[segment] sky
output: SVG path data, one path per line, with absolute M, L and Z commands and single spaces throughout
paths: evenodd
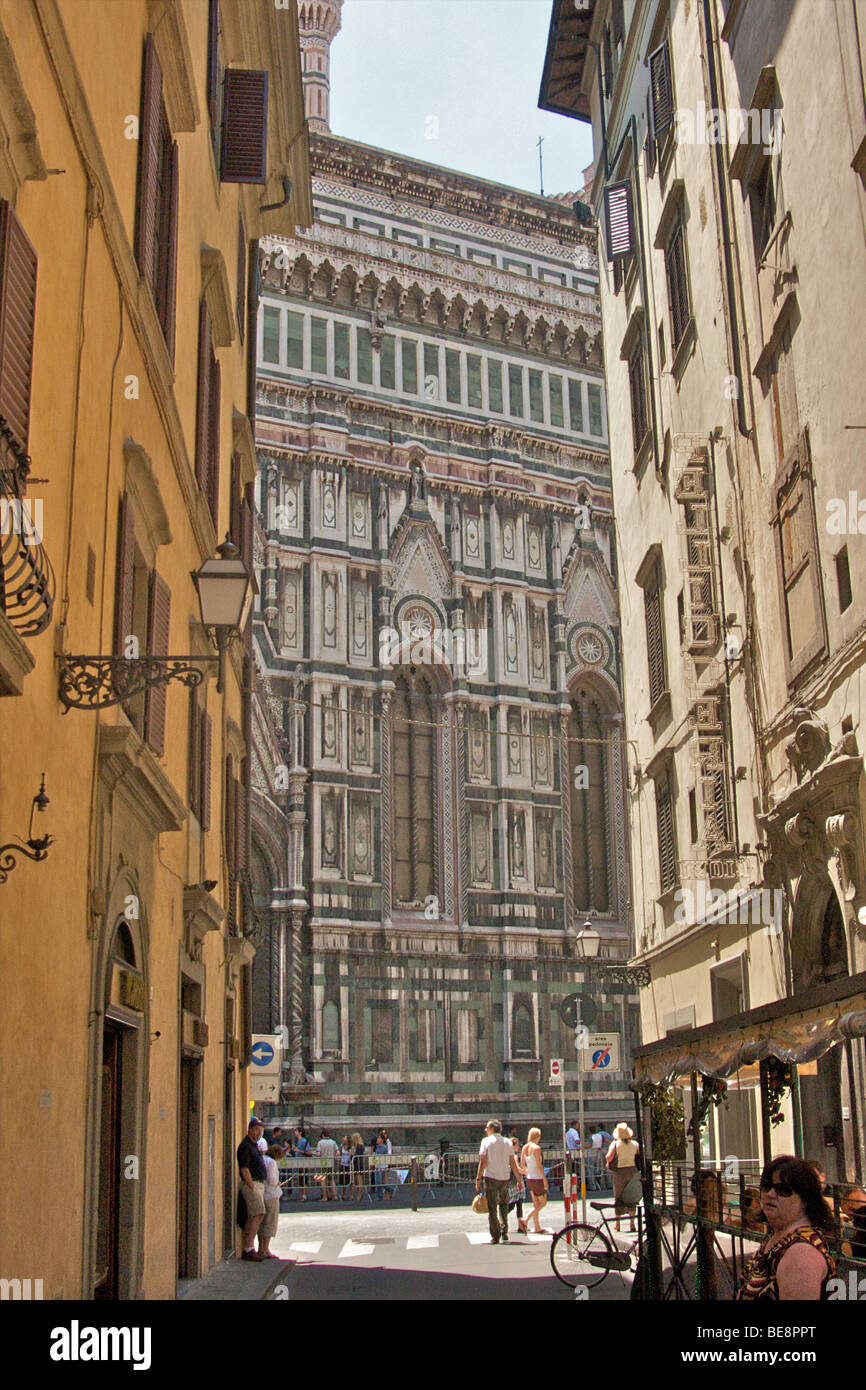
M 341 31 L 331 45 L 331 128 L 333 133 L 536 193 L 539 189 L 538 136 L 542 136 L 544 191 L 548 195 L 577 190 L 583 185 L 582 171 L 592 160 L 591 129 L 582 122 L 538 110 L 538 99 L 552 5 L 550 0 L 344 0 Z

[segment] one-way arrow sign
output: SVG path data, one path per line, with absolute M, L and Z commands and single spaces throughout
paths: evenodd
M 278 1073 L 280 1069 L 280 1055 L 281 1051 L 279 1035 L 252 1035 L 251 1060 L 259 1075 L 273 1072 Z

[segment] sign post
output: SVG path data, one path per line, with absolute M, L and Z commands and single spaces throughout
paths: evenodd
M 549 1081 L 549 1085 L 559 1085 L 560 1089 L 561 1108 L 564 1146 L 565 1142 L 566 1123 L 565 1114 L 565 1076 L 563 1059 L 551 1059 Z
M 280 1103 L 281 1055 L 282 1036 L 269 1034 L 254 1035 L 252 1037 L 251 1057 L 252 1067 L 250 1077 L 250 1097 L 253 1102 Z
M 583 1048 L 588 1035 L 586 1025 L 580 1021 L 579 1003 L 574 1032 L 578 1066 L 578 1099 L 580 1146 L 579 1150 L 580 1164 L 581 1221 L 586 1224 L 586 1135 L 584 1101 L 584 1057 Z

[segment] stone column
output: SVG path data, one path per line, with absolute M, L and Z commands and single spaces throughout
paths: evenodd
M 562 827 L 563 927 L 567 935 L 572 925 L 573 917 L 573 853 L 571 829 L 571 789 L 569 780 L 568 731 L 568 716 L 564 712 L 559 715 L 559 765 L 562 811 Z

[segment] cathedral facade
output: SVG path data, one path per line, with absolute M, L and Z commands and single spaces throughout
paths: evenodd
M 574 933 L 590 915 L 610 957 L 628 956 L 628 879 L 615 564 L 594 235 L 578 225 L 569 206 L 321 133 L 310 137 L 316 222 L 293 240 L 262 241 L 256 434 L 260 473 L 255 640 L 258 680 L 253 713 L 252 876 L 258 921 L 253 1027 L 286 1036 L 283 1092 L 272 1114 L 358 1128 L 384 1124 L 399 1141 L 470 1140 L 488 1111 L 515 1125 L 548 1117 L 548 1134 L 559 1128 L 559 1096 L 546 1085 L 550 1057 L 565 1059 L 570 1109 L 576 1089 L 574 1038 L 557 1010 L 568 994 L 583 993 L 585 1022 L 638 1042 L 636 1001 L 623 986 L 594 983 L 575 956 Z M 628 1072 L 588 1079 L 588 1119 L 629 1118 Z

